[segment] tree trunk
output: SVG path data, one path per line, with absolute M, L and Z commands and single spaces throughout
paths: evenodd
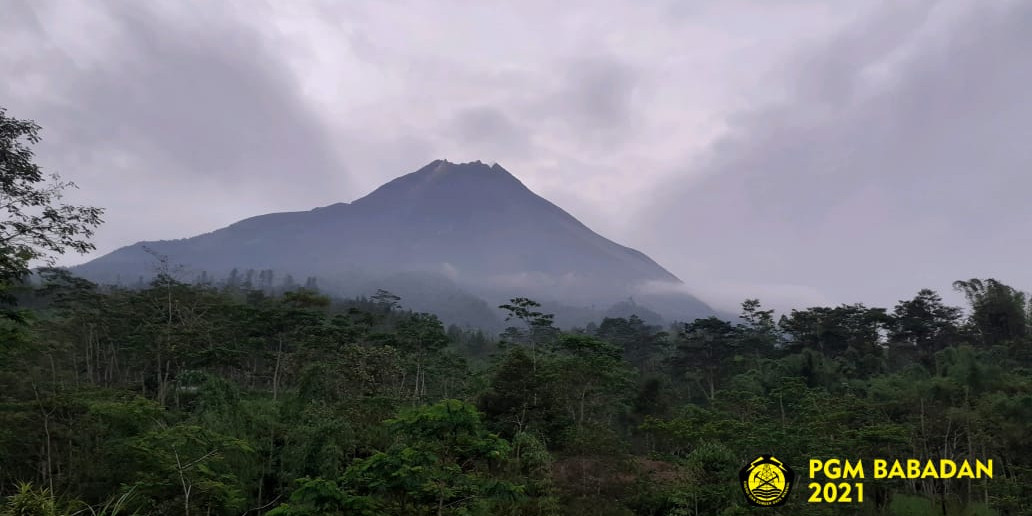
M 278 396 L 278 389 L 279 373 L 281 364 L 283 345 L 283 338 L 281 334 L 278 339 L 278 347 L 276 360 L 274 369 L 273 382 L 273 400 L 276 401 Z
M 413 400 L 413 405 L 418 403 L 420 384 L 420 380 L 422 372 L 422 368 L 421 367 L 422 363 L 421 359 L 417 361 L 417 367 L 416 374 L 414 379 Z
M 184 494 L 184 515 L 189 516 L 190 512 L 190 496 L 192 485 L 187 482 L 184 473 L 184 469 L 177 451 L 173 446 L 173 450 L 177 464 L 177 467 L 181 482 Z
M 786 427 L 786 416 L 784 407 L 783 402 L 783 395 L 779 393 L 779 403 L 781 418 L 781 424 L 783 431 Z
M 442 485 L 439 492 L 438 506 L 437 509 L 437 516 L 443 515 L 444 499 L 444 490 Z
M 156 381 L 157 379 L 156 399 L 159 404 L 164 404 L 164 388 L 162 380 L 162 376 L 163 362 L 161 352 L 159 348 L 156 361 L 157 365 Z
M 590 385 L 586 385 L 582 391 L 579 402 L 579 407 L 578 428 L 582 427 L 583 425 L 585 414 L 585 408 L 586 398 Z

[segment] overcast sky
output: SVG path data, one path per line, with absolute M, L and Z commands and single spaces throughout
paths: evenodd
M 106 1 L 0 0 L 0 103 L 14 117 L 35 119 L 45 128 L 38 158 L 48 169 L 80 184 L 73 200 L 106 207 L 106 223 L 97 236 L 97 256 L 136 241 L 190 237 L 253 215 L 352 201 L 387 181 L 436 160 L 498 162 L 536 191 L 609 238 L 644 251 L 677 275 L 706 300 L 723 307 L 753 296 L 779 307 L 859 301 L 885 306 L 926 286 L 948 294 L 952 280 L 991 276 L 1027 290 L 1032 281 L 1032 1 L 859 1 L 791 0 L 512 2 L 431 1 Z

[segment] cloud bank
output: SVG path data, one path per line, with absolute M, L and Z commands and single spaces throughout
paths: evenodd
M 726 139 L 713 146 L 708 159 L 691 165 L 703 181 L 686 186 L 679 178 L 671 178 L 657 190 L 658 201 L 638 222 L 657 229 L 637 240 L 642 247 L 660 249 L 657 258 L 670 263 L 689 255 L 697 278 L 730 278 L 759 290 L 779 282 L 816 288 L 834 302 L 864 301 L 888 305 L 925 287 L 948 290 L 952 280 L 992 276 L 1027 289 L 1032 283 L 1032 272 L 1024 265 L 1032 252 L 1032 242 L 1025 235 L 1032 216 L 1027 197 L 1032 183 L 1032 94 L 1027 86 L 1032 80 L 1032 64 L 1023 50 L 1032 47 L 1032 6 L 1026 2 L 940 2 L 921 5 L 902 13 L 894 6 L 832 40 L 823 50 L 802 54 L 795 63 L 792 94 L 766 108 L 743 113 Z

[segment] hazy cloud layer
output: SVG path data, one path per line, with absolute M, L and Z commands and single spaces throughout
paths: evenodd
M 180 3 L 109 2 L 103 3 L 13 1 L 15 16 L 4 16 L 0 24 L 3 39 L 15 44 L 0 46 L 0 69 L 5 77 L 0 94 L 11 115 L 36 119 L 44 128 L 44 142 L 39 151 L 41 161 L 81 185 L 80 199 L 108 208 L 108 222 L 100 234 L 99 246 L 103 251 L 144 238 L 186 237 L 274 206 L 306 206 L 328 187 L 347 185 L 347 166 L 337 158 L 323 122 L 303 99 L 297 84 L 282 61 L 255 30 L 234 20 L 241 14 L 230 8 L 214 10 L 202 16 Z
M 45 127 L 42 162 L 83 186 L 76 199 L 108 207 L 108 223 L 97 239 L 101 253 L 138 240 L 191 236 L 258 213 L 309 208 L 357 198 L 380 184 L 438 158 L 501 163 L 533 188 L 608 237 L 641 249 L 718 304 L 731 304 L 749 294 L 783 305 L 858 300 L 884 303 L 923 285 L 944 288 L 957 277 L 991 274 L 1029 287 L 1027 260 L 1029 157 L 1030 4 L 1021 2 L 923 1 L 890 3 L 730 0 L 725 2 L 629 1 L 486 3 L 443 1 L 172 2 L 8 0 L 0 17 L 0 102 L 15 116 L 34 118 Z
M 1026 289 L 1032 285 L 1029 193 L 1032 189 L 1032 66 L 1026 51 L 1032 47 L 1032 4 L 1025 2 L 995 3 L 941 2 L 906 12 L 888 10 L 830 42 L 825 49 L 803 55 L 795 68 L 796 95 L 740 119 L 727 141 L 715 146 L 709 161 L 699 166 L 706 179 L 687 188 L 671 178 L 656 191 L 663 199 L 639 222 L 657 228 L 636 240 L 645 248 L 655 248 L 661 263 L 690 255 L 699 285 L 710 290 L 763 289 L 777 283 L 815 288 L 830 302 L 864 301 L 886 305 L 925 286 L 948 292 L 952 280 L 992 276 Z

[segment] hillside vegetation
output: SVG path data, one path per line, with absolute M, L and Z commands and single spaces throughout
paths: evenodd
M 795 311 L 777 321 L 755 301 L 744 302 L 741 325 L 712 318 L 664 329 L 646 326 L 639 318 L 608 318 L 586 329 L 560 332 L 531 300 L 516 299 L 505 308 L 512 325 L 498 340 L 478 332 L 444 327 L 434 316 L 397 309 L 397 298 L 384 291 L 374 299 L 335 301 L 303 288 L 271 297 L 260 291 L 187 285 L 163 276 L 143 290 L 105 289 L 53 270 L 42 287 L 22 294 L 26 323 L 7 323 L 0 367 L 0 488 L 11 514 L 63 514 L 119 501 L 123 514 L 739 514 L 746 504 L 735 481 L 738 470 L 754 455 L 773 452 L 802 470 L 810 457 L 994 458 L 993 480 L 868 481 L 865 504 L 837 507 L 808 504 L 800 490 L 780 514 L 941 514 L 943 502 L 953 511 L 992 508 L 984 514 L 1027 514 L 1032 508 L 1028 435 L 1032 411 L 1032 375 L 1027 302 L 1020 293 L 994 280 L 957 283 L 972 297 L 970 318 L 926 290 L 888 310 L 852 305 Z M 17 513 L 28 503 L 54 504 L 53 508 Z M 899 504 L 918 507 L 929 502 L 927 512 L 900 512 Z

